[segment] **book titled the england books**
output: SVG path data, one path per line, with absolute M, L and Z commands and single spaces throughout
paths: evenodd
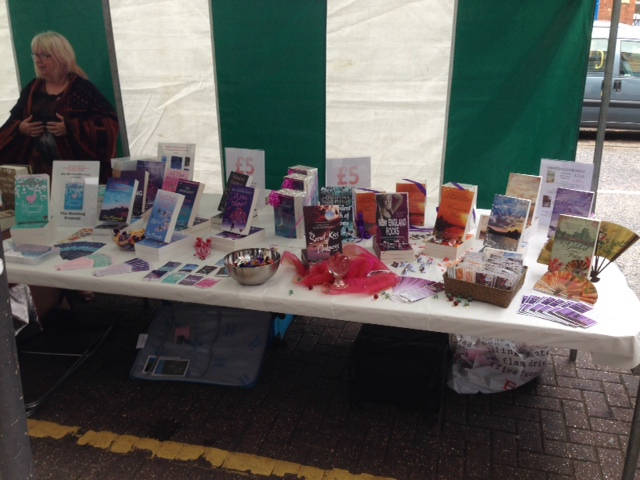
M 11 237 L 16 244 L 46 244 L 52 242 L 54 231 L 53 223 L 49 221 L 49 174 L 34 174 L 32 175 L 17 175 L 15 181 L 15 225 L 11 227 Z
M 376 235 L 373 244 L 374 250 L 378 256 L 383 262 L 400 261 L 405 261 L 409 262 L 415 260 L 415 256 L 412 248 L 409 242 L 409 216 L 408 193 L 380 193 L 376 194 L 377 212 L 377 226 Z
M 304 206 L 303 211 L 305 227 L 306 251 L 306 260 L 311 263 L 328 259 L 332 255 L 342 251 L 340 206 L 336 205 L 316 205 L 314 206 Z
M 510 251 L 517 251 L 520 246 L 522 235 L 527 224 L 527 220 L 530 209 L 530 200 L 502 195 L 495 194 L 488 223 L 486 236 L 484 240 L 484 245 L 494 248 Z
M 578 190 L 561 187 L 557 188 L 549 225 L 547 236 L 552 238 L 555 233 L 560 215 L 563 214 L 584 217 L 589 217 L 591 213 L 594 196 L 594 192 L 590 191 Z
M 181 179 L 177 182 L 176 193 L 184 195 L 184 201 L 180 210 L 177 221 L 177 228 L 181 230 L 192 227 L 194 224 L 198 211 L 200 202 L 204 189 L 204 185 L 203 183 L 186 179 Z
M 108 178 L 101 209 L 99 215 L 99 223 L 93 228 L 93 235 L 113 235 L 114 228 L 120 230 L 128 225 L 131 221 L 134 203 L 138 184 L 138 180 L 134 178 Z
M 538 199 L 541 187 L 541 183 L 542 177 L 540 176 L 517 173 L 511 172 L 509 176 L 505 195 L 512 197 L 527 199 L 531 201 L 528 219 L 527 226 L 531 225 L 535 217 L 535 209 Z
M 304 222 L 303 205 L 305 196 L 304 192 L 287 189 L 281 189 L 275 192 L 272 192 L 271 196 L 277 196 L 277 204 L 273 204 L 274 212 L 274 229 L 276 235 L 288 238 L 304 238 Z
M 246 235 L 249 233 L 255 210 L 258 197 L 257 189 L 251 187 L 239 185 L 231 185 L 228 195 L 225 208 L 223 212 L 221 228 L 226 231 Z
M 338 206 L 340 211 L 341 235 L 343 241 L 355 241 L 357 238 L 354 221 L 353 190 L 351 187 L 339 186 L 326 186 L 321 188 L 320 197 L 320 205 L 334 205 Z
M 223 212 L 226 206 L 227 199 L 230 189 L 232 185 L 249 186 L 253 176 L 242 173 L 234 171 L 231 171 L 228 176 L 224 190 L 218 206 L 218 211 Z
M 184 200 L 184 196 L 177 193 L 158 190 L 145 232 L 145 238 L 162 242 L 169 243 L 172 239 L 179 212 Z
M 252 226 L 248 234 L 244 235 L 225 231 L 219 232 L 209 237 L 212 241 L 212 248 L 217 250 L 230 251 L 245 248 L 258 246 L 258 242 L 262 241 L 266 238 L 266 234 L 263 228 Z

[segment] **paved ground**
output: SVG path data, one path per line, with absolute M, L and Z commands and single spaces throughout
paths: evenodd
M 96 321 L 117 318 L 117 327 L 103 349 L 38 411 L 29 422 L 37 479 L 260 479 L 264 478 L 351 479 L 373 480 L 384 476 L 400 480 L 517 478 L 541 480 L 619 479 L 639 379 L 628 371 L 595 366 L 585 352 L 580 352 L 576 363 L 568 362 L 568 350 L 553 350 L 550 364 L 541 377 L 516 391 L 498 394 L 465 396 L 447 390 L 442 431 L 433 415 L 377 403 L 354 406 L 349 403 L 347 364 L 350 347 L 361 326 L 351 323 L 297 317 L 282 343 L 269 347 L 258 385 L 251 389 L 232 389 L 181 383 L 137 382 L 129 378 L 137 334 L 144 330 L 158 305 L 131 298 L 99 296 L 95 302 L 77 307 Z M 606 148 L 597 213 L 640 231 L 639 203 L 640 167 L 635 139 L 623 139 Z M 640 294 L 639 245 L 619 260 L 635 292 Z M 37 366 L 24 360 L 26 394 L 43 385 L 32 369 L 46 376 L 57 369 L 55 362 Z M 590 138 L 581 141 L 578 160 L 589 160 Z

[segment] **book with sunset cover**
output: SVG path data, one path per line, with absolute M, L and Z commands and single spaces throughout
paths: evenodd
M 409 214 L 410 224 L 414 226 L 423 226 L 425 222 L 425 211 L 427 196 L 426 185 L 423 183 L 404 180 L 404 181 L 396 183 L 396 192 L 401 192 L 408 193 L 409 197 Z
M 376 211 L 377 213 L 376 193 L 381 193 L 367 189 L 356 188 L 354 189 L 355 211 L 355 216 L 354 221 L 356 230 L 356 234 L 360 237 L 371 236 L 375 235 L 377 230 Z
M 437 241 L 451 243 L 461 242 L 465 233 L 468 228 L 469 219 L 473 208 L 476 193 L 475 189 L 463 188 L 459 188 L 453 185 L 448 184 L 441 187 L 441 196 L 440 203 L 436 220 L 434 227 L 434 236 Z
M 511 172 L 509 176 L 505 195 L 529 200 L 531 201 L 527 225 L 531 225 L 534 218 L 536 204 L 537 202 L 541 186 L 542 177 L 537 175 L 531 175 Z

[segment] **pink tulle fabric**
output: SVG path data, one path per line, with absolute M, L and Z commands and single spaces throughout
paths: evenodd
M 308 269 L 298 257 L 290 252 L 285 251 L 282 256 L 282 263 L 291 263 L 300 277 L 299 283 L 309 288 L 322 285 L 326 294 L 342 294 L 346 293 L 371 295 L 395 286 L 398 280 L 398 276 L 389 270 L 387 266 L 374 255 L 360 246 L 353 244 L 348 244 L 343 247 L 343 253 L 351 259 L 348 274 L 343 278 L 348 287 L 341 289 L 332 288 L 333 276 L 328 270 L 328 261 L 312 264 Z

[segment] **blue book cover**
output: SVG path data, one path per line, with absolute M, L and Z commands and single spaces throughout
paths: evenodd
M 16 176 L 15 185 L 15 221 L 17 226 L 25 228 L 43 226 L 49 222 L 49 176 L 46 174 L 37 174 L 35 175 L 22 175 Z
M 108 178 L 103 201 L 99 216 L 99 220 L 105 222 L 116 222 L 129 223 L 131 216 L 132 205 L 135 197 L 137 182 L 136 178 Z
M 162 188 L 166 167 L 166 157 L 163 157 L 162 160 L 138 160 L 138 168 L 141 167 L 148 172 L 148 179 L 145 203 L 145 209 L 152 208 L 158 191 Z
M 177 219 L 176 226 L 180 229 L 188 228 L 192 226 L 196 216 L 199 204 L 200 198 L 204 186 L 205 185 L 199 182 L 182 179 L 177 182 L 176 193 L 184 195 L 184 200 Z
M 228 231 L 245 235 L 250 231 L 251 223 L 253 216 L 253 212 L 257 199 L 256 188 L 239 185 L 230 185 L 230 188 L 222 218 L 222 229 Z
M 80 182 L 71 182 L 65 184 L 64 201 L 64 209 L 71 211 L 79 211 L 83 210 L 84 188 L 84 183 Z
M 167 243 L 172 238 L 178 214 L 184 200 L 184 196 L 179 194 L 162 190 L 158 190 L 156 198 L 148 222 L 145 232 L 145 238 Z

